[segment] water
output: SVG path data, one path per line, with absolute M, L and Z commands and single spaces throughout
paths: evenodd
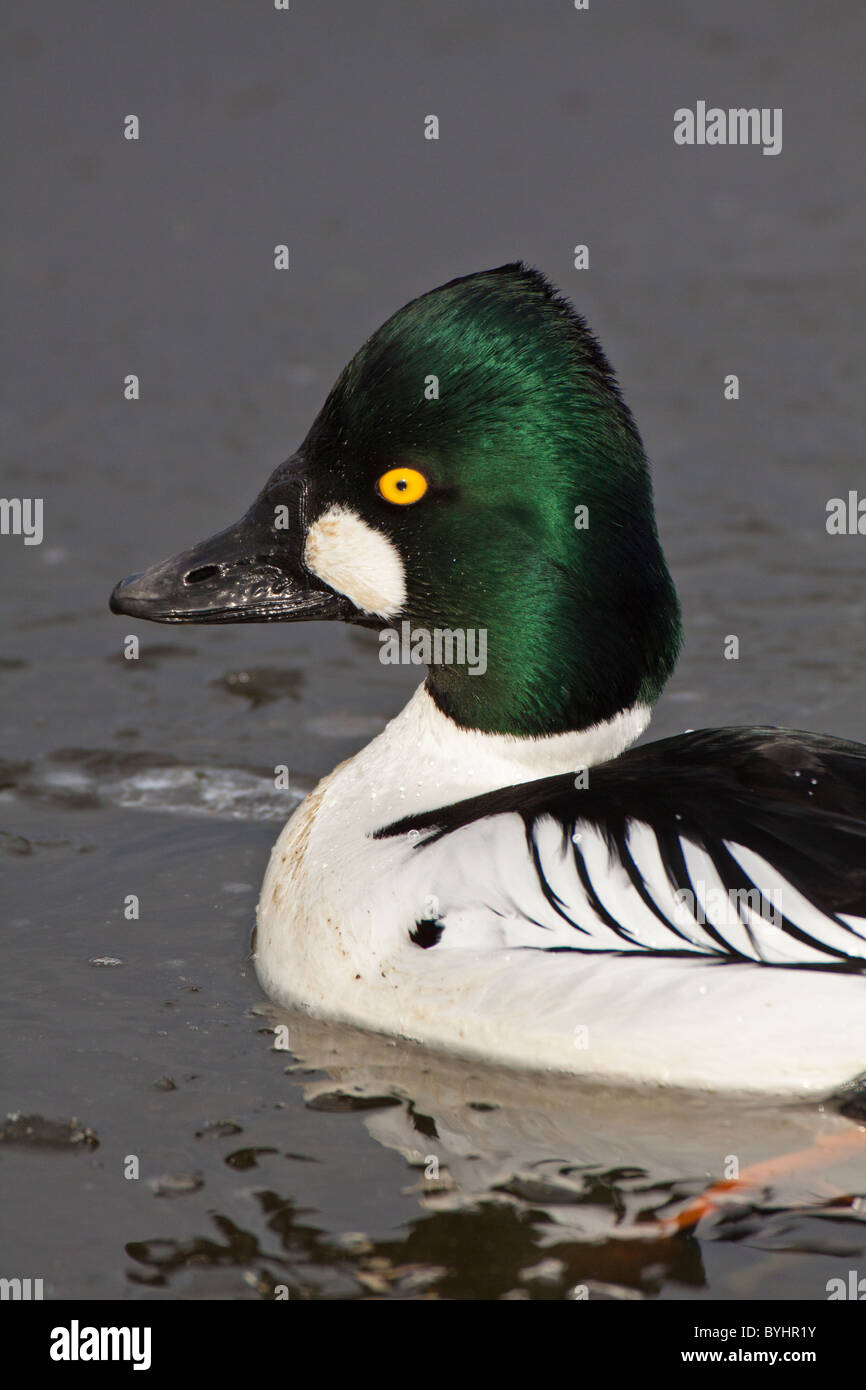
M 574 297 L 611 354 L 654 461 L 660 529 L 683 603 L 689 643 L 653 721 L 655 737 L 711 723 L 778 723 L 866 739 L 863 538 L 826 535 L 826 500 L 861 484 L 858 372 L 864 303 L 851 269 L 860 262 L 859 5 L 837 6 L 832 27 L 807 0 L 732 4 L 697 18 L 679 4 L 538 8 L 518 3 L 442 4 L 420 17 L 384 0 L 372 21 L 363 6 L 293 7 L 290 20 L 226 4 L 94 7 L 90 25 L 60 3 L 11 7 L 4 86 L 17 132 L 1 155 L 18 227 L 4 257 L 12 322 L 5 355 L 3 494 L 44 497 L 46 535 L 41 547 L 3 536 L 0 824 L 4 888 L 3 1067 L 0 1140 L 4 1179 L 3 1273 L 44 1278 L 46 1297 L 262 1299 L 281 1283 L 304 1298 L 570 1298 L 825 1299 L 827 1279 L 866 1269 L 863 1161 L 776 1183 L 678 1237 L 652 1224 L 723 1174 L 730 1154 L 749 1164 L 847 1127 L 818 1105 L 742 1106 L 722 1098 L 644 1097 L 498 1072 L 275 1012 L 261 997 L 247 953 L 257 891 L 279 823 L 316 779 L 367 741 L 407 699 L 418 673 L 378 664 L 374 635 L 325 626 L 172 630 L 111 618 L 106 597 L 118 578 L 232 521 L 303 435 L 338 369 L 369 331 L 409 297 L 453 275 L 521 256 L 540 265 Z M 784 152 L 674 150 L 671 112 L 690 97 L 785 108 Z M 431 149 L 418 135 L 425 111 L 439 112 L 443 138 Z M 270 268 L 274 243 L 290 241 L 294 269 L 282 278 Z M 125 112 L 140 113 L 144 138 L 132 148 L 118 134 Z M 574 242 L 590 243 L 591 271 L 570 268 Z M 143 399 L 124 404 L 121 381 L 138 372 Z M 740 374 L 741 401 L 723 402 L 721 378 Z M 126 634 L 139 635 L 142 660 L 123 660 Z M 727 634 L 740 635 L 740 661 L 722 659 Z M 290 768 L 289 790 L 273 790 L 275 764 Z

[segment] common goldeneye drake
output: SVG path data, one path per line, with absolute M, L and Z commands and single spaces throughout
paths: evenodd
M 426 681 L 378 737 L 324 779 L 291 816 L 274 847 L 258 906 L 256 965 L 264 990 L 279 1003 L 472 1056 L 618 1081 L 777 1093 L 823 1092 L 850 1081 L 866 1068 L 866 746 L 823 735 L 767 727 L 704 729 L 633 748 L 678 657 L 680 610 L 656 532 L 649 469 L 639 434 L 601 348 L 580 318 L 538 272 L 517 263 L 454 280 L 407 304 L 372 336 L 343 371 L 299 451 L 277 469 L 242 520 L 205 542 L 116 586 L 110 607 L 135 618 L 199 623 L 333 619 L 364 625 L 429 663 Z

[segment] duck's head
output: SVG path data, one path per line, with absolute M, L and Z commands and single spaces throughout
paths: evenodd
M 431 664 L 427 685 L 438 706 L 463 727 L 515 735 L 545 735 L 586 728 L 633 706 L 654 703 L 674 664 L 680 641 L 679 604 L 657 539 L 648 466 L 641 439 L 601 349 L 582 320 L 537 271 L 512 264 L 452 281 L 407 304 L 373 335 L 344 369 L 299 451 L 276 470 L 242 521 L 190 550 L 119 583 L 110 600 L 114 612 L 166 622 L 288 621 L 324 617 L 430 635 L 434 658 L 436 632 L 466 634 L 477 657 L 486 633 L 486 664 Z

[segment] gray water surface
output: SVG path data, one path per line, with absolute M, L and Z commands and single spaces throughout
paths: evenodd
M 741 1106 L 723 1098 L 643 1097 L 506 1074 L 274 1012 L 261 995 L 248 957 L 254 905 L 272 841 L 298 796 L 368 740 L 407 700 L 418 671 L 379 665 L 375 636 L 328 625 L 171 630 L 111 617 L 106 600 L 117 579 L 233 521 L 305 433 L 338 370 L 372 329 L 409 298 L 451 277 L 520 257 L 543 268 L 587 316 L 615 365 L 653 460 L 660 531 L 683 604 L 688 644 L 654 718 L 653 735 L 738 721 L 811 728 L 866 741 L 864 537 L 826 534 L 826 501 L 866 487 L 862 448 L 862 5 L 799 0 L 593 4 L 588 12 L 511 0 L 294 4 L 285 16 L 262 4 L 47 0 L 5 6 L 3 183 L 7 195 L 2 494 L 45 499 L 44 543 L 1 537 L 2 591 L 0 840 L 4 886 L 1 1116 L 0 1170 L 3 1198 L 2 1276 L 43 1277 L 47 1297 L 259 1299 L 285 1284 L 293 1297 L 354 1299 L 623 1297 L 675 1299 L 825 1299 L 826 1280 L 866 1266 L 863 1162 L 766 1189 L 751 1203 L 707 1217 L 693 1235 L 653 1237 L 648 1222 L 723 1175 L 727 1155 L 752 1163 L 845 1126 L 819 1105 Z M 784 150 L 675 148 L 672 111 L 696 101 L 784 108 Z M 289 243 L 293 269 L 273 271 L 275 243 Z M 290 767 L 291 792 L 273 791 L 274 764 Z M 123 377 L 140 375 L 141 401 L 123 401 Z M 440 142 L 422 140 L 426 113 L 440 115 Z M 121 139 L 127 113 L 141 117 L 140 142 Z M 590 245 L 590 270 L 572 269 L 575 243 Z M 723 400 L 722 379 L 739 374 L 740 401 Z M 123 659 L 125 635 L 140 637 L 141 660 Z M 727 635 L 740 636 L 740 660 L 723 659 Z

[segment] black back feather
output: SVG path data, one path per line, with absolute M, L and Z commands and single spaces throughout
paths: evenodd
M 681 837 L 709 853 L 724 884 L 734 890 L 746 885 L 742 870 L 724 844 L 730 841 L 760 854 L 822 913 L 866 915 L 866 746 L 830 736 L 768 727 L 699 730 L 633 748 L 614 760 L 589 768 L 588 786 L 577 789 L 573 775 L 563 774 L 500 789 L 421 814 L 409 816 L 377 831 L 377 839 L 416 830 L 427 834 L 421 843 L 430 843 L 486 817 L 507 813 L 520 814 L 530 837 L 539 818 L 553 816 L 567 834 L 577 821 L 593 824 L 628 871 L 631 861 L 626 846 L 629 822 L 646 822 L 656 835 L 666 872 L 675 888 L 689 885 L 681 853 Z M 799 929 L 786 922 L 786 931 L 797 937 Z M 799 938 L 813 945 L 806 933 Z

